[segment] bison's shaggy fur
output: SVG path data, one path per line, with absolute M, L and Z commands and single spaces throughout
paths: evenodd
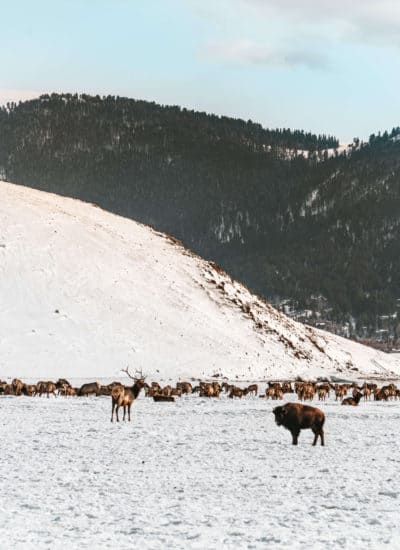
M 275 420 L 278 426 L 283 426 L 291 432 L 293 440 L 292 441 L 293 445 L 297 445 L 298 441 L 298 437 L 302 429 L 310 429 L 313 431 L 314 435 L 313 445 L 315 446 L 319 436 L 321 440 L 321 445 L 324 445 L 324 434 L 323 427 L 325 420 L 325 415 L 320 409 L 310 406 L 297 403 L 288 403 L 284 405 L 276 407 L 272 411 L 275 416 Z

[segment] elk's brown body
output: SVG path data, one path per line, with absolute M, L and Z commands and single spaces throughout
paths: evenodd
M 114 410 L 115 412 L 117 422 L 119 422 L 118 412 L 120 407 L 123 406 L 123 420 L 126 420 L 126 412 L 128 412 L 128 421 L 131 420 L 130 412 L 133 401 L 137 398 L 140 392 L 145 385 L 145 380 L 143 376 L 139 379 L 130 375 L 128 368 L 124 370 L 130 378 L 134 380 L 134 383 L 131 387 L 120 384 L 113 387 L 111 392 L 112 404 L 112 409 L 111 422 L 113 422 Z
M 51 393 L 52 394 L 56 397 L 56 386 L 54 382 L 50 381 L 39 381 L 36 385 L 36 390 L 35 395 L 39 395 L 40 398 L 44 392 L 45 394 L 46 392 L 48 399 Z
M 101 394 L 100 388 L 100 384 L 97 382 L 93 382 L 91 383 L 87 383 L 82 385 L 79 390 L 78 392 L 78 396 L 87 396 L 93 394 L 97 396 Z
M 256 397 L 258 394 L 258 385 L 256 384 L 251 384 L 253 385 L 249 385 L 244 391 L 245 396 L 246 395 L 249 393 L 254 393 Z
M 354 397 L 350 397 L 343 399 L 342 404 L 343 405 L 358 406 L 359 402 L 361 399 L 363 395 L 361 392 L 359 392 L 355 394 Z

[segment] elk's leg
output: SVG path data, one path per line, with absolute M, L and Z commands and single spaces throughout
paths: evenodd
M 119 422 L 119 418 L 118 411 L 119 411 L 120 405 L 117 404 L 116 406 L 116 410 L 115 408 L 117 422 Z
M 123 405 L 123 421 L 125 421 L 126 415 L 126 407 L 127 409 L 126 405 Z
M 113 417 L 114 413 L 115 405 L 114 399 L 112 397 L 112 409 L 111 422 L 113 422 Z
M 132 403 L 128 404 L 128 420 L 130 423 L 131 419 L 131 413 L 130 415 L 131 408 L 131 404 Z

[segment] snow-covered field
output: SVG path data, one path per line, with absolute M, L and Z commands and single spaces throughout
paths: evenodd
M 0 546 L 3 550 L 73 548 L 207 549 L 288 548 L 326 549 L 349 548 L 400 548 L 399 500 L 400 496 L 398 437 L 400 402 L 362 402 L 357 408 L 343 407 L 332 401 L 318 404 L 326 413 L 326 447 L 311 447 L 312 432 L 302 431 L 297 448 L 292 446 L 289 432 L 275 425 L 271 411 L 277 403 L 248 396 L 242 400 L 212 399 L 186 396 L 174 403 L 157 403 L 140 396 L 133 409 L 134 417 L 131 423 L 110 424 L 110 398 L 54 398 L 0 397 L 0 479 Z
M 156 403 L 142 397 L 134 404 L 134 422 L 110 424 L 111 398 L 34 398 L 1 396 L 0 401 L 0 549 L 113 548 L 169 549 L 314 548 L 400 548 L 398 427 L 400 419 L 400 402 L 360 404 L 358 408 L 345 408 L 331 401 L 320 405 L 326 412 L 326 447 L 311 448 L 312 433 L 302 432 L 299 447 L 292 447 L 290 433 L 275 425 L 271 411 L 276 403 L 248 396 L 240 401 L 186 396 L 174 403 Z M 209 262 L 198 257 L 167 236 L 135 222 L 108 213 L 91 205 L 0 181 L 0 379 L 18 377 L 27 382 L 65 377 L 78 386 L 80 377 L 112 381 L 126 365 L 156 380 L 174 383 L 183 378 L 206 379 L 214 375 L 236 381 L 331 376 L 353 379 L 400 377 L 400 355 L 388 355 L 292 321 Z

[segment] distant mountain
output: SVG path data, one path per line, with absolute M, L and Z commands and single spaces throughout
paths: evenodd
M 0 377 L 44 378 L 69 377 L 76 378 L 118 377 L 128 363 L 132 371 L 141 370 L 151 379 L 176 381 L 180 378 L 197 378 L 226 377 L 232 380 L 261 380 L 301 377 L 308 378 L 338 376 L 347 378 L 400 376 L 400 356 L 385 354 L 328 333 L 297 323 L 254 295 L 212 263 L 203 260 L 169 237 L 140 224 L 79 201 L 0 181 Z
M 247 284 L 251 289 L 296 315 L 304 314 L 309 323 L 324 322 L 334 330 L 347 330 L 349 334 L 377 337 L 382 334 L 398 336 L 397 301 L 400 296 L 400 150 L 400 129 L 372 137 L 366 145 L 355 140 L 347 155 L 337 153 L 338 142 L 333 136 L 318 136 L 300 131 L 264 129 L 258 124 L 125 98 L 52 94 L 17 105 L 12 104 L 0 111 L 0 175 L 9 180 L 93 202 L 111 211 L 151 225 L 176 237 L 196 252 L 219 263 L 233 276 Z

